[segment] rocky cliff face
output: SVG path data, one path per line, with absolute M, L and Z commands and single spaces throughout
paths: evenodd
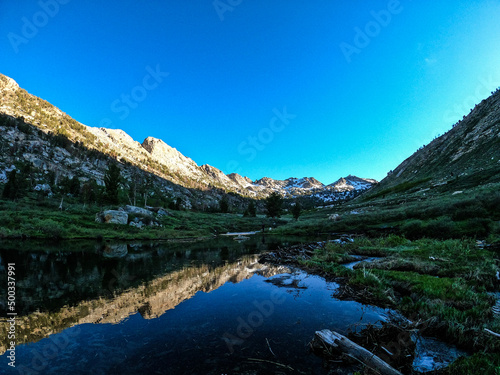
M 227 175 L 228 177 L 229 178 L 237 184 L 243 187 L 247 187 L 247 186 L 252 184 L 253 183 L 252 180 L 247 177 L 244 177 L 236 173 L 232 173 Z
M 39 182 L 43 182 L 43 176 L 54 172 L 58 176 L 78 177 L 82 182 L 94 178 L 98 184 L 103 184 L 104 171 L 111 160 L 120 161 L 125 178 L 130 181 L 138 174 L 152 174 L 159 190 L 174 197 L 183 196 L 187 201 L 194 200 L 203 205 L 215 203 L 222 192 L 234 192 L 242 196 L 257 198 L 263 198 L 275 191 L 287 197 L 308 196 L 326 190 L 331 194 L 348 190 L 363 190 L 373 185 L 376 181 L 351 178 L 344 181 L 345 188 L 326 186 L 314 178 L 290 178 L 286 180 L 275 180 L 267 177 L 254 181 L 236 174 L 225 175 L 222 171 L 209 165 L 198 166 L 195 162 L 161 140 L 153 137 L 146 138 L 141 145 L 122 130 L 91 127 L 79 123 L 49 103 L 28 93 L 19 87 L 14 80 L 0 74 L 0 114 L 2 118 L 0 125 L 0 147 L 3 152 L 0 158 L 0 181 L 5 181 L 8 171 L 14 168 L 16 163 L 20 161 L 30 162 L 41 171 Z M 196 189 L 212 196 L 206 199 L 202 195 L 194 193 L 192 189 Z
M 11 78 L 0 74 L 0 87 L 1 85 L 3 91 L 12 93 L 16 92 L 19 88 L 19 85 Z
M 186 157 L 174 148 L 168 145 L 162 140 L 152 137 L 148 137 L 142 142 L 142 147 L 149 153 L 149 157 L 161 165 L 166 167 L 169 170 L 177 173 L 182 176 L 186 176 L 193 180 L 202 181 L 206 180 L 208 176 L 202 172 L 205 172 L 190 158 Z

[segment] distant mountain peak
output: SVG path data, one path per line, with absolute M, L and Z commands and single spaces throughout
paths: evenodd
M 235 192 L 241 195 L 259 198 L 264 198 L 273 192 L 278 192 L 287 198 L 306 197 L 316 197 L 322 203 L 322 197 L 316 195 L 324 192 L 331 202 L 337 191 L 328 187 L 313 177 L 291 177 L 285 180 L 277 180 L 267 177 L 253 181 L 236 173 L 226 175 L 217 168 L 207 164 L 199 166 L 192 160 L 160 139 L 150 136 L 140 143 L 135 140 L 123 130 L 94 127 L 83 125 L 49 103 L 25 91 L 12 79 L 0 74 L 0 114 L 28 123 L 37 128 L 47 137 L 59 135 L 92 151 L 89 155 L 71 152 L 57 146 L 52 146 L 36 132 L 28 136 L 15 127 L 3 128 L 0 137 L 1 142 L 13 142 L 20 138 L 28 149 L 33 143 L 44 144 L 44 152 L 37 155 L 28 153 L 20 156 L 47 170 L 56 169 L 62 175 L 74 176 L 77 171 L 84 178 L 92 178 L 102 185 L 105 169 L 110 162 L 119 162 L 126 178 L 136 175 L 137 169 L 157 176 L 156 181 L 161 181 L 163 192 L 182 191 L 186 197 L 185 201 L 191 201 L 198 205 L 213 205 L 214 200 L 223 192 Z M 5 175 L 5 171 L 16 161 L 7 154 L 3 159 L 0 154 L 0 177 Z M 350 190 L 368 186 L 368 180 L 358 181 L 355 176 L 348 176 L 347 180 L 342 180 L 344 185 L 355 184 Z M 59 156 L 61 160 L 52 160 L 48 157 L 52 152 Z M 95 152 L 102 154 L 108 158 L 95 158 Z M 338 195 L 334 200 L 342 199 L 347 196 Z
M 331 189 L 337 191 L 343 191 L 364 190 L 368 189 L 373 186 L 379 182 L 373 179 L 362 178 L 352 175 L 348 175 L 347 177 L 343 177 L 328 186 Z

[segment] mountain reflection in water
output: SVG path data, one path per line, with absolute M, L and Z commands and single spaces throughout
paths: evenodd
M 321 360 L 308 352 L 307 345 L 317 329 L 330 328 L 346 334 L 348 330 L 384 320 L 385 310 L 350 301 L 339 301 L 331 296 L 337 285 L 306 273 L 257 263 L 258 253 L 283 244 L 284 239 L 256 238 L 239 244 L 231 239 L 193 244 L 150 243 L 146 244 L 70 244 L 35 250 L 16 251 L 6 248 L 0 250 L 1 264 L 16 261 L 18 284 L 18 315 L 16 358 L 21 369 L 46 374 L 134 374 L 138 373 L 185 374 L 255 373 L 256 369 L 288 373 L 289 368 L 303 368 L 302 373 L 323 373 Z M 6 321 L 0 321 L 0 336 L 5 337 Z M 289 367 L 278 368 L 272 362 L 284 363 Z M 72 251 L 60 246 L 71 246 Z M 7 349 L 3 342 L 2 353 Z

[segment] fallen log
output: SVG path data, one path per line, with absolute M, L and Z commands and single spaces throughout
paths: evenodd
M 392 367 L 375 355 L 342 335 L 336 332 L 325 329 L 325 330 L 315 332 L 315 338 L 326 347 L 333 347 L 339 350 L 353 358 L 361 362 L 373 370 L 383 375 L 401 375 L 403 374 Z
M 499 338 L 500 338 L 500 334 L 485 328 L 484 330 L 490 334 Z

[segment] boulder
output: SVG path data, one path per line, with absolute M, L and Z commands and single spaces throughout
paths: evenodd
M 125 206 L 125 211 L 128 213 L 139 215 L 148 216 L 153 216 L 153 212 L 147 209 L 139 207 L 128 205 Z
M 341 218 L 342 217 L 338 214 L 330 214 L 328 217 L 329 220 L 339 221 Z
M 103 218 L 103 222 L 110 224 L 119 224 L 126 225 L 128 222 L 128 215 L 126 212 L 115 210 L 108 210 L 103 212 L 102 216 Z
M 53 194 L 50 185 L 46 184 L 38 184 L 34 187 L 34 191 L 41 192 L 49 196 L 52 196 Z
M 166 210 L 162 208 L 161 207 L 158 211 L 158 217 L 167 216 L 172 216 L 171 213 Z
M 136 227 L 140 229 L 142 229 L 144 226 L 145 225 L 141 222 L 143 221 L 135 222 L 137 221 L 132 221 L 128 224 L 131 226 Z

